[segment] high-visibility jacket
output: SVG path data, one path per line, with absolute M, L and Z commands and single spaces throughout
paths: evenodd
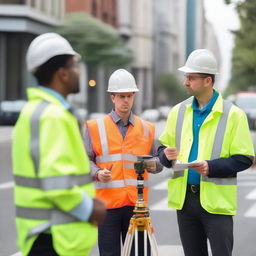
M 211 111 L 203 123 L 199 131 L 198 154 L 197 160 L 208 160 L 220 158 L 227 158 L 234 155 L 254 156 L 253 144 L 248 126 L 247 117 L 243 111 L 229 102 L 223 100 L 220 94 Z M 159 139 L 162 144 L 168 147 L 177 147 L 180 153 L 178 159 L 183 162 L 188 162 L 190 152 L 193 141 L 193 115 L 192 102 L 193 96 L 191 98 L 175 106 L 169 113 L 165 129 Z M 237 188 L 237 182 L 236 177 L 224 178 L 210 178 L 206 176 L 201 176 L 200 183 L 200 201 L 203 208 L 210 213 L 232 215 L 236 214 Z M 186 193 L 188 170 L 175 171 L 173 176 L 168 183 L 168 206 L 179 210 L 183 207 Z
M 117 126 L 109 114 L 100 119 L 87 121 L 87 125 L 91 139 L 93 151 L 96 155 L 96 163 L 100 169 L 109 169 L 112 165 L 112 180 L 106 183 L 100 182 L 96 182 L 94 183 L 96 190 L 96 197 L 101 199 L 105 202 L 108 209 L 121 207 L 129 205 L 134 206 L 137 199 L 137 192 L 136 188 L 137 184 L 137 175 L 134 169 L 134 164 L 137 160 L 137 155 L 146 155 L 150 154 L 154 140 L 154 125 L 141 119 L 134 115 L 134 126 L 130 124 L 124 139 Z M 144 179 L 144 200 L 148 201 L 148 175 L 146 171 L 143 175 Z
M 34 242 L 40 233 L 44 232 L 51 233 L 53 241 L 53 246 L 57 253 L 62 256 L 83 256 L 88 255 L 90 250 L 95 244 L 97 237 L 97 230 L 92 224 L 79 220 L 72 215 L 72 211 L 81 205 L 85 193 L 91 197 L 94 197 L 95 192 L 90 174 L 89 160 L 85 151 L 77 122 L 75 118 L 55 97 L 40 89 L 34 88 L 30 88 L 28 92 L 29 101 L 22 111 L 14 129 L 13 146 L 13 167 L 15 182 L 14 195 L 15 193 L 16 217 L 16 223 L 18 236 L 17 243 L 24 256 L 28 254 Z

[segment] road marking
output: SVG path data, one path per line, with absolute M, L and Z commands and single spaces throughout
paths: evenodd
M 182 246 L 178 245 L 160 245 L 162 246 L 158 246 L 158 249 L 159 255 L 164 256 L 170 256 L 168 255 L 177 256 L 184 256 L 184 252 L 183 251 Z
M 255 219 L 256 215 L 256 203 L 255 203 L 245 212 L 244 216 L 247 217 L 254 217 Z M 256 200 L 256 189 L 254 189 L 249 193 L 247 194 L 245 198 L 249 200 Z
M 22 253 L 20 252 L 18 252 L 12 255 L 10 256 L 22 256 Z
M 248 209 L 244 215 L 246 217 L 254 217 L 255 219 L 256 215 L 256 203 L 254 204 L 252 204 L 254 205 L 250 207 L 249 210 Z
M 163 181 L 159 183 L 152 187 L 154 188 L 151 189 L 156 190 L 167 190 L 168 188 L 167 183 L 169 183 L 165 180 L 166 181 Z
M 4 190 L 5 189 L 9 189 L 14 187 L 14 182 L 12 181 L 10 182 L 8 182 L 0 184 L 0 189 Z
M 156 203 L 152 204 L 149 208 L 151 209 L 149 210 L 160 211 L 176 211 L 173 209 L 168 207 L 168 198 L 166 197 Z
M 251 200 L 256 200 L 256 189 L 253 190 L 249 193 L 247 194 L 246 199 Z

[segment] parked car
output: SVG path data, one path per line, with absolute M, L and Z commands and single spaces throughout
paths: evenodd
M 15 125 L 16 122 L 22 109 L 27 102 L 28 101 L 22 100 L 15 100 L 11 101 L 2 101 L 0 104 L 0 125 Z
M 148 109 L 144 110 L 141 114 L 140 117 L 145 120 L 151 122 L 157 122 L 159 120 L 160 116 L 160 114 L 158 110 L 156 109 Z
M 250 129 L 252 130 L 256 130 L 256 92 L 240 92 L 236 94 L 234 98 L 234 103 L 239 107 L 244 110 L 247 116 Z
M 94 113 L 90 113 L 88 119 L 89 120 L 93 120 L 101 118 L 107 114 L 100 112 L 92 112 Z
M 158 107 L 158 109 L 160 116 L 159 118 L 165 120 L 166 120 L 170 111 L 172 107 L 167 105 L 163 106 Z
M 86 109 L 82 108 L 74 108 L 73 110 L 73 114 L 76 118 L 78 122 L 81 129 L 83 128 L 85 122 L 86 122 L 88 115 L 88 113 Z

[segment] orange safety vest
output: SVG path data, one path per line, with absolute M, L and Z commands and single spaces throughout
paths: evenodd
M 137 156 L 150 154 L 154 140 L 154 125 L 134 115 L 134 125 L 129 125 L 125 138 L 123 138 L 116 123 L 112 119 L 110 115 L 107 115 L 100 119 L 87 121 L 87 125 L 91 139 L 93 151 L 96 155 L 96 163 L 100 169 L 109 169 L 112 165 L 112 181 L 105 183 L 96 181 L 94 184 L 96 189 L 96 197 L 99 198 L 105 202 L 108 209 L 121 207 L 129 205 L 134 206 L 137 199 L 137 175 L 134 169 L 134 164 L 137 160 Z M 143 175 L 144 177 L 144 200 L 148 201 L 148 175 L 146 171 Z

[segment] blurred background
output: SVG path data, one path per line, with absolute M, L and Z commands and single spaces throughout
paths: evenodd
M 81 90 L 79 94 L 70 96 L 69 100 L 76 109 L 77 118 L 86 119 L 111 111 L 111 106 L 106 90 L 109 76 L 116 68 L 125 68 L 132 72 L 136 79 L 140 92 L 137 96 L 134 108 L 134 112 L 148 118 L 148 114 L 156 117 L 158 111 L 158 118 L 166 114 L 169 108 L 187 96 L 182 84 L 182 74 L 176 69 L 184 64 L 190 52 L 198 48 L 207 48 L 213 52 L 218 60 L 220 73 L 217 78 L 215 87 L 227 96 L 232 95 L 230 99 L 235 100 L 235 96 L 238 91 L 255 91 L 256 44 L 255 29 L 256 9 L 256 2 L 252 0 L 241 1 L 215 0 L 109 0 L 0 0 L 0 109 L 2 125 L 5 121 L 10 124 L 14 123 L 20 110 L 26 101 L 26 88 L 36 85 L 35 79 L 26 71 L 25 57 L 28 46 L 33 39 L 39 34 L 51 31 L 58 32 L 68 39 L 76 50 L 82 55 L 81 70 Z M 142 113 L 147 110 L 146 114 Z
M 109 76 L 116 68 L 127 68 L 135 77 L 140 91 L 136 96 L 134 112 L 144 118 L 156 124 L 156 139 L 163 130 L 167 115 L 172 106 L 188 96 L 182 84 L 183 74 L 176 69 L 184 65 L 187 57 L 196 48 L 207 48 L 213 52 L 219 64 L 219 72 L 215 86 L 224 96 L 242 108 L 247 114 L 252 136 L 256 146 L 256 53 L 256 0 L 250 0 L 51 0 L 0 0 L 0 203 L 1 207 L 0 214 L 0 256 L 20 255 L 15 244 L 16 233 L 14 219 L 15 212 L 13 201 L 13 180 L 11 162 L 11 141 L 12 127 L 15 123 L 22 108 L 26 102 L 26 88 L 36 85 L 36 81 L 26 68 L 25 59 L 27 49 L 31 41 L 39 34 L 53 31 L 61 34 L 69 40 L 74 48 L 82 55 L 80 83 L 80 93 L 69 97 L 70 102 L 81 125 L 88 119 L 95 119 L 110 111 L 112 106 L 106 92 Z M 169 255 L 176 256 L 184 256 L 178 234 L 175 211 L 167 208 L 167 180 L 170 175 L 170 169 L 150 179 L 150 209 L 161 256 Z M 256 227 L 256 176 L 255 167 L 239 174 L 238 213 L 235 219 L 235 239 L 234 256 L 256 256 L 256 249 L 254 240 Z M 90 256 L 98 256 L 96 246 Z

